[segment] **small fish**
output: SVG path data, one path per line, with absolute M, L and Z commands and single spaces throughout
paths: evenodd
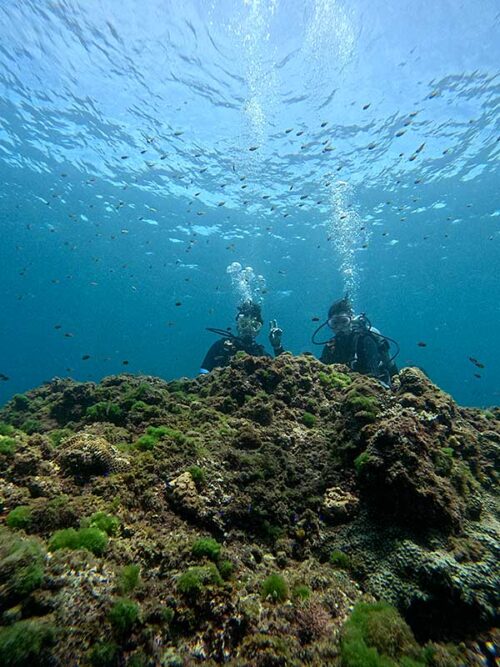
M 409 161 L 414 161 L 416 159 L 417 155 L 414 154 L 409 157 Z
M 128 159 L 129 156 L 128 155 L 124 155 L 120 157 L 122 158 L 120 159 L 124 160 Z
M 57 330 L 63 328 L 61 327 L 63 326 L 58 324 L 54 326 L 54 330 L 55 329 Z
M 368 149 L 371 150 L 372 150 L 376 147 L 376 143 L 373 143 L 372 141 L 372 143 L 368 145 Z
M 308 196 L 306 193 L 305 195 L 301 195 L 300 198 L 302 200 L 306 199 Z
M 293 131 L 293 128 L 289 128 L 285 130 L 285 133 L 288 134 Z
M 178 301 L 176 303 L 175 301 L 175 306 L 179 307 L 180 306 L 182 305 L 182 302 Z
M 486 366 L 482 363 L 478 362 L 476 362 L 475 366 L 481 369 L 484 369 L 485 367 Z
M 320 318 L 315 316 L 316 317 L 312 317 L 311 320 L 311 321 L 316 322 L 318 322 Z
M 423 143 L 417 148 L 415 152 L 417 153 L 417 154 L 421 152 L 425 146 L 425 142 Z
M 300 136 L 305 132 L 301 130 L 297 132 L 296 135 L 296 136 Z
M 127 360 L 123 360 L 122 363 L 122 365 L 128 365 L 129 363 L 129 361 Z
M 323 128 L 329 123 L 326 121 L 322 123 L 321 122 L 321 127 Z
M 367 103 L 369 104 L 365 104 L 363 107 L 363 110 L 367 110 L 370 106 L 371 103 Z
M 69 332 L 68 332 L 64 334 L 65 337 L 70 338 L 74 337 L 74 334 Z
M 225 205 L 225 201 L 222 201 L 218 203 L 218 207 L 221 207 Z
M 395 133 L 396 138 L 397 137 L 400 137 L 404 135 L 406 131 L 407 130 L 399 130 L 399 131 Z
M 82 356 L 82 360 L 85 360 L 83 361 L 90 359 L 90 355 L 87 354 Z
M 264 195 L 263 194 L 262 199 L 269 199 L 270 197 L 270 195 L 266 195 L 268 194 Z
M 482 376 L 478 373 L 474 373 L 474 377 L 478 378 L 479 380 Z
M 258 149 L 258 146 L 253 146 L 249 148 L 249 151 L 253 152 L 254 151 Z
M 10 378 L 6 375 L 2 373 L 0 373 L 0 381 L 8 381 Z
M 416 344 L 420 347 L 425 347 L 428 345 L 425 342 L 421 341 Z

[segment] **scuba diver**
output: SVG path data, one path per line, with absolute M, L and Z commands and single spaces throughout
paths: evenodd
M 238 351 L 242 351 L 255 356 L 263 356 L 270 357 L 263 346 L 254 341 L 262 327 L 263 321 L 260 305 L 248 299 L 238 306 L 238 311 L 236 318 L 237 336 L 226 330 L 221 329 L 207 328 L 207 330 L 224 337 L 220 340 L 216 341 L 209 349 L 201 365 L 200 373 L 205 374 L 217 367 L 227 366 Z M 270 321 L 269 340 L 273 348 L 275 357 L 281 354 L 284 350 L 281 344 L 282 331 L 277 325 L 276 319 Z
M 391 379 L 398 371 L 394 359 L 399 353 L 399 346 L 396 342 L 380 333 L 371 323 L 364 313 L 355 316 L 347 294 L 341 299 L 333 303 L 328 312 L 327 320 L 317 328 L 312 337 L 312 343 L 324 346 L 320 359 L 325 364 L 339 363 L 345 364 L 357 372 L 375 377 L 386 387 L 391 387 Z M 327 341 L 317 342 L 315 339 L 318 332 L 326 325 L 335 333 L 334 337 Z M 390 341 L 396 345 L 397 349 L 395 355 L 390 356 Z

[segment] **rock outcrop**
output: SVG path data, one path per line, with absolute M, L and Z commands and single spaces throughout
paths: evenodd
M 480 646 L 491 646 L 498 602 L 498 452 L 500 445 L 500 410 L 461 408 L 417 369 L 402 369 L 392 391 L 341 366 L 325 366 L 311 356 L 295 357 L 285 354 L 274 360 L 239 355 L 230 366 L 192 380 L 163 381 L 155 377 L 112 376 L 97 384 L 58 379 L 11 400 L 0 412 L 0 511 L 1 517 L 0 586 L 7 596 L 0 615 L 0 653 L 23 634 L 18 661 L 5 664 L 158 665 L 353 665 L 349 642 L 357 616 L 349 617 L 355 605 L 383 600 L 394 606 L 410 625 L 398 625 L 401 636 L 409 637 L 407 657 L 417 664 L 473 664 Z M 399 664 L 379 636 L 361 639 L 388 664 Z M 374 606 L 375 627 L 394 624 L 397 612 Z

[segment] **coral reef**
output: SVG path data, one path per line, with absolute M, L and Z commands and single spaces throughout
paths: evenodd
M 393 391 L 342 366 L 325 366 L 311 356 L 259 358 L 241 354 L 227 367 L 199 377 L 168 382 L 153 377 L 111 376 L 98 384 L 56 379 L 13 399 L 0 411 L 0 663 L 8 665 L 140 665 L 144 667 L 206 664 L 234 666 L 355 665 L 479 665 L 490 659 L 497 633 L 499 539 L 497 501 L 500 437 L 500 410 L 461 408 L 416 368 L 403 369 L 395 379 Z

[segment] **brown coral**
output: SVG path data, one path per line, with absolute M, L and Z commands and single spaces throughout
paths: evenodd
M 120 452 L 103 438 L 89 433 L 78 433 L 62 443 L 57 460 L 61 468 L 65 473 L 81 479 L 118 472 L 128 469 L 129 465 L 128 460 L 121 456 Z

